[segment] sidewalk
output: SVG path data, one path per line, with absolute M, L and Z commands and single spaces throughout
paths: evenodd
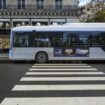
M 6 54 L 0 54 L 0 61 L 8 61 L 9 59 L 8 55 L 9 56 L 10 55 Z

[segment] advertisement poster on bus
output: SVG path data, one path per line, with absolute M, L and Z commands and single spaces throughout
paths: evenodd
M 89 48 L 54 48 L 54 56 L 57 57 L 88 57 L 89 55 Z

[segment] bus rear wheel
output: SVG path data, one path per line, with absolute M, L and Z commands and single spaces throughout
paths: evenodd
M 46 63 L 48 60 L 48 55 L 44 52 L 40 52 L 36 55 L 36 59 L 35 59 L 37 63 Z

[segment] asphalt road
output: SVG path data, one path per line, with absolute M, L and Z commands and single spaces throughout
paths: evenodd
M 5 62 L 7 63 L 0 63 L 0 103 L 11 91 L 11 90 L 19 80 L 21 77 L 25 75 L 25 72 L 27 72 L 29 68 L 30 68 L 32 64 L 24 63 L 11 63 Z
M 76 105 L 105 105 L 105 63 L 83 63 L 79 64 L 73 63 L 74 64 L 66 63 L 54 63 L 52 64 L 51 62 L 47 64 L 34 64 L 33 62 L 13 63 L 9 62 L 11 63 L 0 63 L 0 101 L 1 105 L 58 105 L 56 104 L 65 105 Z

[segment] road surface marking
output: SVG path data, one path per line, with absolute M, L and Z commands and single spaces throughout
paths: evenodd
M 105 90 L 105 85 L 100 85 L 102 84 L 98 85 L 91 85 L 87 84 L 89 85 L 15 85 L 15 87 L 11 90 L 14 91 L 31 91 L 42 90 L 40 91 L 45 90 L 49 90 L 47 91 L 52 90 Z
M 105 77 L 23 77 L 23 79 L 22 77 L 20 81 L 97 81 L 95 80 L 100 81 L 105 80 Z
M 29 98 L 5 98 L 5 100 L 0 104 L 3 105 L 105 105 L 105 97 L 54 97 L 56 98 L 52 97 L 48 98 L 49 97 L 45 98 L 33 98 L 27 97 Z
M 32 68 L 28 70 L 33 71 L 38 70 L 36 71 L 41 70 L 50 70 L 48 71 L 52 70 L 56 70 L 54 71 L 59 70 L 70 70 L 68 71 L 73 70 L 82 70 L 80 71 L 84 70 L 82 71 L 87 70 L 98 70 L 95 68 L 81 68 L 83 69 L 78 68 L 74 69 L 75 68 L 70 69 L 72 68 L 67 68 L 63 69 L 65 68 L 54 69 L 50 68 L 44 69 L 43 68 L 41 69 L 37 68 L 39 69 L 35 68 Z
M 45 68 L 53 67 L 51 68 L 62 67 L 66 67 L 64 68 L 68 67 L 72 68 L 70 67 L 76 68 L 80 67 L 80 68 L 84 67 L 82 68 L 89 68 L 93 66 L 84 66 L 86 65 L 80 66 L 74 66 L 76 65 L 72 66 L 66 66 L 58 65 L 60 66 L 55 66 L 47 65 L 49 66 L 45 65 L 47 66 L 31 66 L 34 68 L 35 67 L 36 69 L 36 67 L 40 68 L 47 67 Z
M 85 66 L 89 64 L 33 64 L 36 66 L 59 66 L 57 65 L 64 66 L 75 66 L 73 65 L 78 66 L 80 66 L 78 65 Z
M 95 74 L 93 75 L 97 74 L 96 75 L 100 74 L 100 75 L 105 73 L 101 72 L 27 72 L 26 75 L 73 75 L 77 74 L 84 75 L 89 75 L 87 74 L 91 75 Z

